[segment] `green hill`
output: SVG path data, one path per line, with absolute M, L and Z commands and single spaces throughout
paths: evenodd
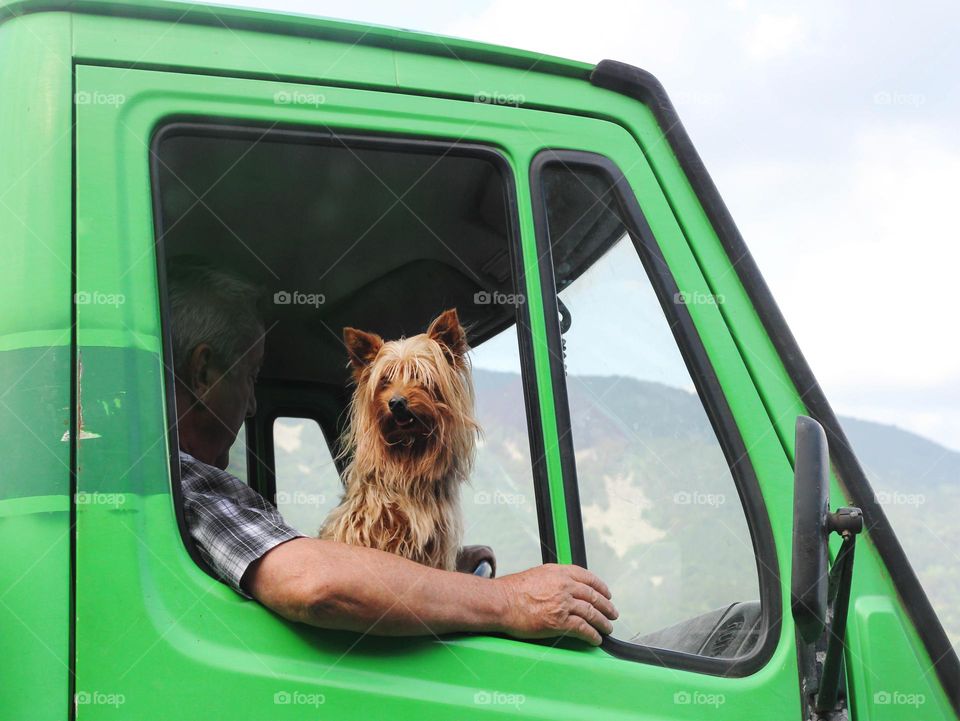
M 589 565 L 612 585 L 621 613 L 617 634 L 622 637 L 648 632 L 732 602 L 758 598 L 756 564 L 740 503 L 725 461 L 697 396 L 685 390 L 625 377 L 574 376 L 567 379 Z M 960 454 L 893 426 L 845 418 L 841 420 L 874 488 L 955 645 L 960 641 L 960 564 L 953 549 L 960 548 L 960 531 L 954 520 L 960 510 Z M 484 431 L 471 484 L 463 493 L 467 542 L 491 544 L 497 553 L 500 575 L 536 565 L 541 559 L 521 384 L 518 374 L 476 370 L 477 410 Z M 312 534 L 339 498 L 339 481 L 319 429 L 312 421 L 280 420 L 275 431 L 279 506 L 290 523 Z

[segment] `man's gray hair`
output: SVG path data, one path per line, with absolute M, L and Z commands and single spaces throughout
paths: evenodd
M 187 372 L 190 357 L 195 348 L 204 342 L 209 345 L 217 362 L 225 371 L 233 367 L 245 353 L 249 351 L 263 333 L 263 322 L 259 307 L 263 293 L 255 285 L 197 258 L 172 258 L 167 267 L 168 298 L 171 312 L 171 328 L 174 371 L 179 378 Z

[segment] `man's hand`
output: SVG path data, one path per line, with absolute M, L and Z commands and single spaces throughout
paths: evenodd
M 494 552 L 489 546 L 481 545 L 469 545 L 461 548 L 458 553 L 456 560 L 456 571 L 463 573 L 468 573 L 473 574 L 478 565 L 483 561 L 487 561 L 490 565 L 492 570 L 491 577 L 496 576 L 496 561 Z
M 507 596 L 506 617 L 501 631 L 518 638 L 542 638 L 558 636 L 571 636 L 599 646 L 603 635 L 612 633 L 612 621 L 618 617 L 618 612 L 610 600 L 611 594 L 606 584 L 590 571 L 575 565 L 548 564 L 519 573 L 509 575 L 493 581 L 504 589 Z

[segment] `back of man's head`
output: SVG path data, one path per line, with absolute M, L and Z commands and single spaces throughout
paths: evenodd
M 174 372 L 179 377 L 185 377 L 192 352 L 200 344 L 208 344 L 217 362 L 225 370 L 231 368 L 256 342 L 265 333 L 260 307 L 262 293 L 258 287 L 201 259 L 191 256 L 182 256 L 171 259 L 167 266 L 168 297 L 171 311 L 171 329 Z

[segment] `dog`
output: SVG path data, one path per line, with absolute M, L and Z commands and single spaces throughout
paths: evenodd
M 463 533 L 460 490 L 472 470 L 480 427 L 474 418 L 474 397 L 466 333 L 454 308 L 440 314 L 423 334 L 386 342 L 378 335 L 348 327 L 342 332 L 356 388 L 349 407 L 349 422 L 341 442 L 341 455 L 348 463 L 343 476 L 345 489 L 341 503 L 327 516 L 319 537 L 387 551 L 431 567 L 454 571 Z

